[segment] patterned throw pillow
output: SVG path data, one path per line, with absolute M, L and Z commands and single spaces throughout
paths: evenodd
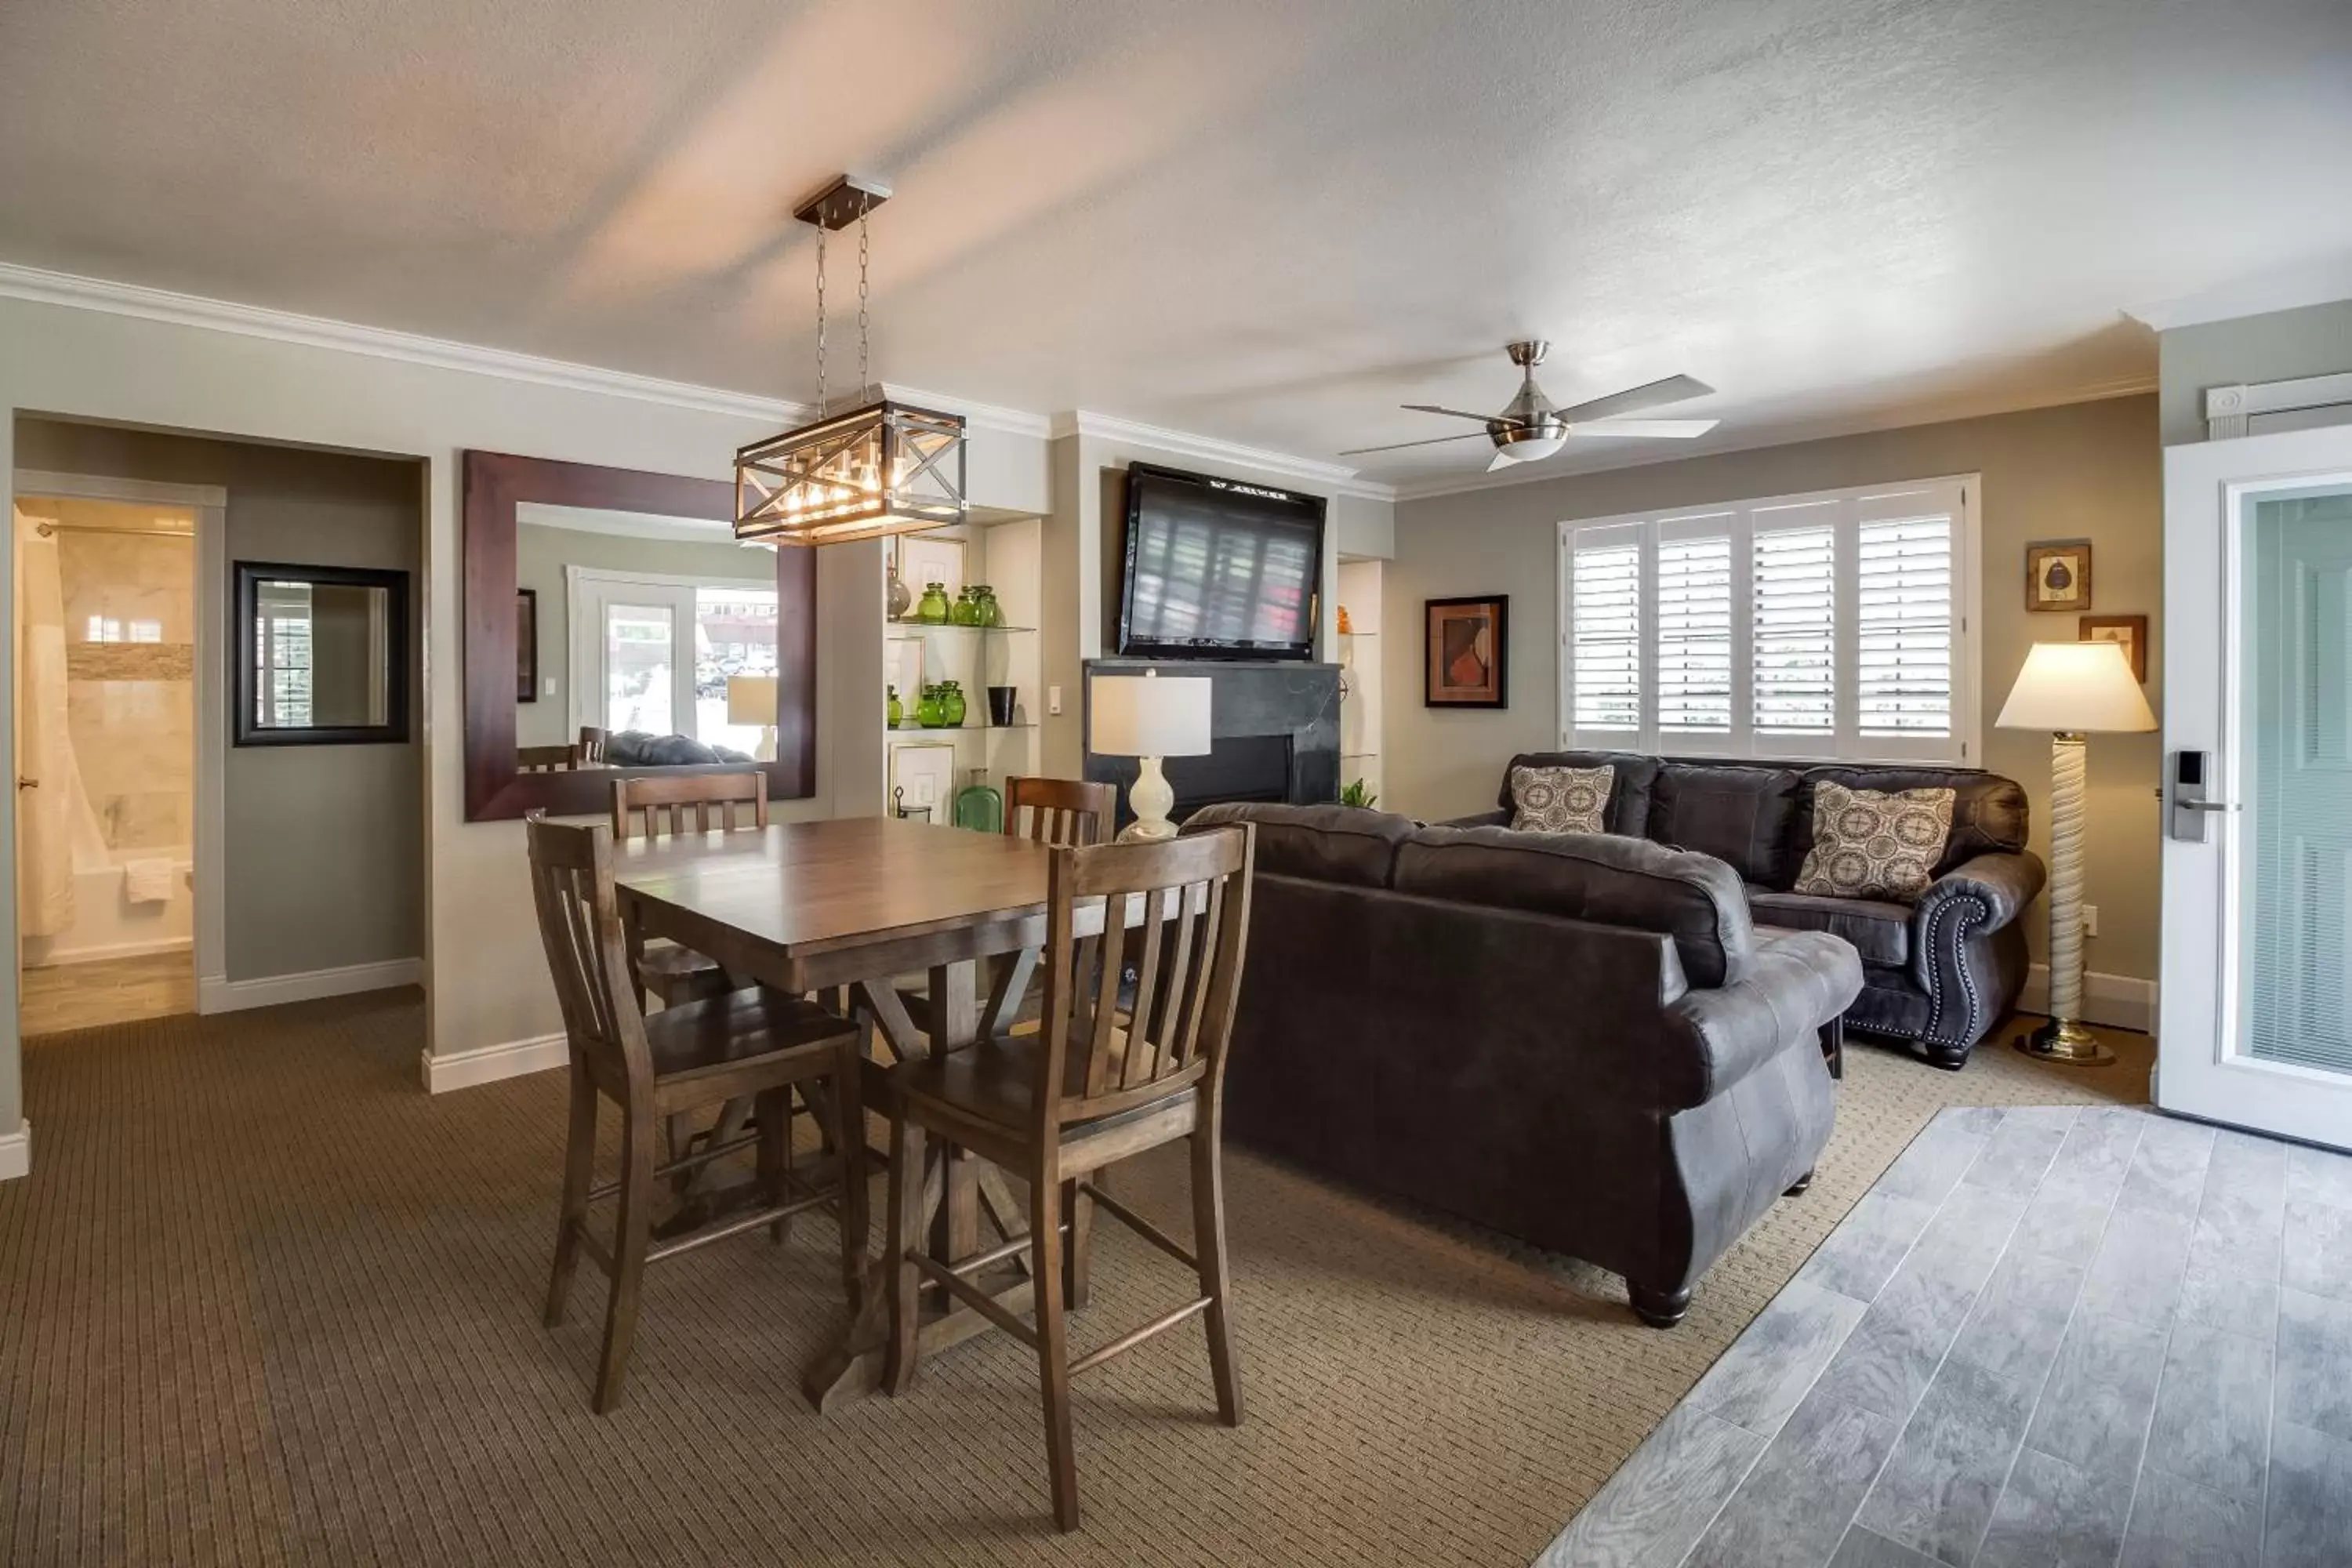
M 1894 792 L 1855 790 L 1825 780 L 1816 784 L 1813 841 L 1793 889 L 1799 894 L 1838 898 L 1913 900 L 1927 888 L 1946 847 L 1955 806 L 1956 791 L 1948 787 L 1920 787 Z
M 1590 768 L 1516 766 L 1510 774 L 1515 813 L 1511 827 L 1523 831 L 1595 834 L 1603 832 L 1603 814 L 1610 796 L 1615 771 L 1613 764 Z

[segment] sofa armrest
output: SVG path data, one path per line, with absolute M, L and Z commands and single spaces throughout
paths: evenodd
M 1497 809 L 1430 824 L 1426 826 L 1465 828 L 1489 826 L 1509 826 L 1514 814 Z
M 2005 992 L 1990 935 L 2014 924 L 2030 907 L 2047 879 L 2042 860 L 2029 852 L 1999 852 L 1976 856 L 1932 882 L 1914 909 L 1910 947 L 1912 977 L 1930 999 L 1930 1017 L 1922 1039 L 1931 1052 L 1965 1050 L 1990 1027 L 2015 999 Z
M 1717 988 L 1689 991 L 1670 1009 L 1681 1026 L 1680 1047 L 1660 1073 L 1659 1089 L 1668 1109 L 1681 1110 L 1705 1103 L 1782 1051 L 1796 1046 L 1817 1051 L 1819 1029 L 1843 1015 L 1860 994 L 1864 980 L 1859 954 L 1847 941 L 1822 932 L 1788 931 L 1759 938 L 1752 967 L 1741 980 Z

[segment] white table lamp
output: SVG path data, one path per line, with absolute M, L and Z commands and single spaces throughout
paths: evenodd
M 2017 1040 L 2018 1048 L 2045 1059 L 2080 1065 L 2102 1065 L 2116 1059 L 2080 1022 L 2084 964 L 2082 920 L 2086 739 L 2088 732 L 2153 731 L 2158 724 L 2118 642 L 2035 643 L 1996 722 L 2001 728 L 2046 730 L 2053 732 L 2047 1025 Z
M 1139 758 L 1139 773 L 1128 795 L 1136 820 L 1118 835 L 1120 842 L 1149 842 L 1172 838 L 1178 830 L 1167 815 L 1174 804 L 1173 791 L 1160 770 L 1162 757 L 1207 754 L 1212 749 L 1211 713 L 1212 679 L 1204 677 L 1162 678 L 1149 669 L 1141 676 L 1096 676 L 1090 680 L 1090 750 L 1098 754 Z
M 774 676 L 731 676 L 727 682 L 728 721 L 730 726 L 758 726 L 761 736 L 752 755 L 761 763 L 774 762 L 777 752 L 778 680 Z

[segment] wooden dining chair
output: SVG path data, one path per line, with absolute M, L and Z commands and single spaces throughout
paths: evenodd
M 1116 818 L 1117 790 L 1111 784 L 1015 776 L 1007 778 L 1004 797 L 1003 833 L 1053 846 L 1089 847 L 1109 839 Z
M 577 744 L 583 763 L 602 763 L 606 760 L 606 748 L 610 731 L 603 727 L 583 725 L 580 730 Z
M 1203 1312 L 1220 1419 L 1237 1426 L 1244 1410 L 1233 1340 L 1221 1165 L 1223 1072 L 1245 951 L 1255 827 L 1245 825 L 1171 841 L 1053 851 L 1042 1029 L 902 1063 L 889 1073 L 892 1143 L 887 1259 L 891 1327 L 885 1383 L 895 1396 L 909 1390 L 917 1371 L 921 1291 L 929 1285 L 1029 1344 L 1039 1355 L 1054 1517 L 1065 1531 L 1079 1523 L 1068 1380 Z M 1084 1198 L 1196 1272 L 1198 1297 L 1072 1361 L 1066 1339 L 1066 1303 L 1076 1251 L 1065 1248 L 1066 1217 Z M 1025 1180 L 1032 1207 L 1029 1234 L 969 1258 L 942 1259 L 926 1252 L 927 1146 L 935 1141 L 942 1156 L 965 1150 Z M 1111 1164 L 1179 1139 L 1190 1142 L 1194 1226 L 1190 1250 L 1104 1192 L 1096 1178 Z M 1035 1324 L 1024 1323 L 974 1282 L 976 1275 L 1025 1249 L 1030 1253 Z M 1130 958 L 1140 966 L 1131 1020 L 1122 1026 L 1116 1003 L 1122 967 Z M 1079 915 L 1101 909 L 1101 934 L 1078 936 Z
M 526 826 L 537 918 L 561 1002 L 571 1058 L 570 1118 L 559 1228 L 545 1312 L 549 1328 L 562 1323 L 578 1257 L 583 1251 L 607 1273 L 611 1284 L 593 1407 L 602 1415 L 617 1405 L 638 1318 L 640 1282 L 646 1265 L 733 1235 L 765 1227 L 780 1241 L 793 1215 L 821 1205 L 835 1206 L 841 1221 L 841 1266 L 854 1310 L 861 1289 L 867 1226 L 859 1034 L 854 1026 L 814 1004 L 761 986 L 689 1003 L 647 1016 L 636 1003 L 613 879 L 610 832 L 602 825 L 573 827 L 534 817 Z M 656 1180 L 747 1149 L 755 1150 L 758 1203 L 751 1211 L 728 1214 L 700 1229 L 651 1246 Z M 666 1163 L 656 1162 L 659 1130 L 669 1115 L 751 1096 L 759 1108 L 757 1131 Z M 838 1171 L 838 1182 L 821 1190 L 815 1167 L 804 1173 L 793 1164 L 788 1100 L 794 1089 L 831 1109 L 834 1153 L 820 1159 Z M 600 1186 L 593 1180 L 600 1105 L 609 1098 L 621 1110 L 621 1173 Z M 618 1215 L 609 1247 L 589 1234 L 590 1204 L 617 1194 Z
M 519 747 L 517 754 L 517 772 L 527 773 L 574 770 L 582 761 L 579 747 L 572 744 Z
M 680 834 L 763 829 L 770 824 L 766 774 L 754 769 L 745 772 L 627 777 L 614 780 L 612 826 L 615 839 L 658 838 Z M 668 1005 L 733 990 L 734 984 L 716 960 L 669 942 L 641 943 L 633 939 L 632 954 L 640 1005 L 648 992 Z

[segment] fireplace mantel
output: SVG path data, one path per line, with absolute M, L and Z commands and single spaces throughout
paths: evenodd
M 1340 752 L 1340 667 L 1335 664 L 1290 661 L 1160 660 L 1108 658 L 1087 661 L 1087 734 L 1091 736 L 1091 678 L 1096 675 L 1139 676 L 1150 669 L 1165 677 L 1208 678 L 1213 682 L 1211 720 L 1213 751 L 1207 758 L 1167 758 L 1163 768 L 1178 796 L 1177 819 L 1199 806 L 1221 799 L 1277 799 L 1302 805 L 1331 802 L 1339 796 Z M 1126 792 L 1138 773 L 1135 758 L 1097 755 L 1088 748 L 1083 775 L 1089 781 L 1112 783 L 1120 789 L 1120 823 L 1127 822 Z M 1263 743 L 1271 738 L 1287 742 L 1286 768 L 1278 753 Z

